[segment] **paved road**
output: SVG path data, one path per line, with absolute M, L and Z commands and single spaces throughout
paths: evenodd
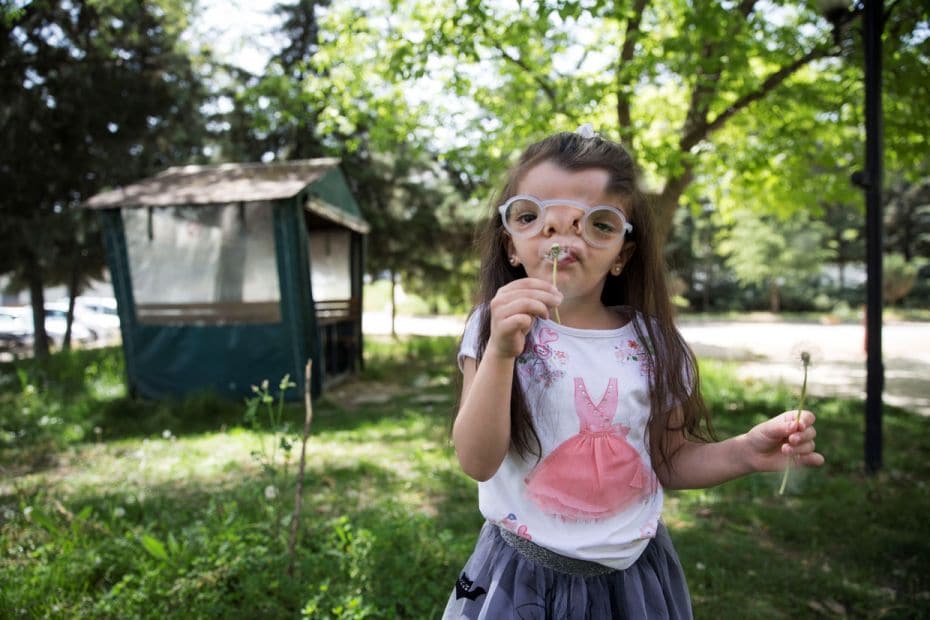
M 797 360 L 801 349 L 810 351 L 815 362 L 809 376 L 809 393 L 822 396 L 837 395 L 864 398 L 866 377 L 863 326 L 851 324 L 827 325 L 811 322 L 751 321 L 704 321 L 685 318 L 680 325 L 683 335 L 700 357 L 736 361 L 740 376 L 776 381 L 783 380 L 792 387 L 800 381 L 801 373 Z M 899 322 L 886 324 L 883 329 L 883 354 L 885 365 L 884 401 L 930 416 L 930 323 Z M 463 319 L 454 317 L 397 317 L 397 331 L 402 334 L 461 335 Z M 367 334 L 387 334 L 390 330 L 389 316 L 381 313 L 365 313 L 362 327 Z
M 812 352 L 814 364 L 809 375 L 809 393 L 816 395 L 838 395 L 865 398 L 866 358 L 864 351 L 864 328 L 858 325 L 823 325 L 815 323 L 781 322 L 749 322 L 683 321 L 680 330 L 699 356 L 737 361 L 739 376 L 784 381 L 790 385 L 797 385 L 802 375 L 797 360 L 802 349 Z M 930 416 L 930 324 L 913 322 L 885 324 L 882 333 L 885 380 L 884 401 Z

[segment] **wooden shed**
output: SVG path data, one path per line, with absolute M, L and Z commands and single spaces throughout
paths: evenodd
M 174 167 L 146 180 L 91 197 L 83 206 L 99 210 L 120 320 L 130 394 L 158 399 L 207 389 L 232 396 L 250 395 L 252 386 L 267 378 L 274 386 L 286 372 L 299 384 L 291 398 L 302 393 L 306 359 L 314 359 L 313 394 L 319 395 L 327 383 L 360 369 L 362 361 L 361 303 L 365 237 L 369 229 L 334 158 L 263 164 L 256 163 Z

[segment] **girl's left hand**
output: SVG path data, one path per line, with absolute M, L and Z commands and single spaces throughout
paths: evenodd
M 746 436 L 752 452 L 751 456 L 753 468 L 757 471 L 778 471 L 784 469 L 787 457 L 792 458 L 795 465 L 819 467 L 826 461 L 823 456 L 815 451 L 816 430 L 814 426 L 815 417 L 812 412 L 803 410 L 799 421 L 797 421 L 797 410 L 785 412 L 750 429 Z

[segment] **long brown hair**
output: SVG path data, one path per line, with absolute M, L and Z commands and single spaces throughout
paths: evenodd
M 704 440 L 714 437 L 709 415 L 700 393 L 700 380 L 695 357 L 675 326 L 660 240 L 656 239 L 654 213 L 638 184 L 639 171 L 631 156 L 620 144 L 598 137 L 586 137 L 573 133 L 557 133 L 529 146 L 509 173 L 507 182 L 492 203 L 491 215 L 481 232 L 478 244 L 482 262 L 476 308 L 486 308 L 500 287 L 527 274 L 522 266 L 513 267 L 508 261 L 506 234 L 496 207 L 517 193 L 518 185 L 530 169 L 543 162 L 551 162 L 568 171 L 602 169 L 608 172 L 609 178 L 605 193 L 623 202 L 628 208 L 635 250 L 618 277 L 608 273 L 601 297 L 604 306 L 627 306 L 641 314 L 644 320 L 632 322 L 640 340 L 652 344 L 650 383 L 651 414 L 648 422 L 650 449 L 655 464 L 669 462 L 669 433 L 682 431 L 688 438 Z M 540 444 L 524 394 L 514 372 L 511 400 L 511 445 L 521 456 L 540 455 Z M 482 312 L 477 353 L 479 363 L 490 337 L 491 325 L 489 312 Z M 673 424 L 668 413 L 676 405 L 680 405 L 683 415 L 680 425 Z

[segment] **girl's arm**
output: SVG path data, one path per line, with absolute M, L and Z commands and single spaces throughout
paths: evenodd
M 453 428 L 453 440 L 458 458 L 463 471 L 474 480 L 484 481 L 492 477 L 505 457 L 510 444 L 510 401 L 514 360 L 486 355 L 479 366 L 473 358 L 465 358 L 461 404 Z
M 526 338 L 537 315 L 548 318 L 548 308 L 560 304 L 563 296 L 550 283 L 534 278 L 521 278 L 500 288 L 487 307 L 491 317 L 491 333 L 480 364 L 471 358 L 465 358 L 461 404 L 454 423 L 452 435 L 457 456 L 464 472 L 478 481 L 485 481 L 495 474 L 510 447 L 510 404 L 515 358 L 522 353 Z
M 797 409 L 783 413 L 757 425 L 744 434 L 718 442 L 704 443 L 687 440 L 681 432 L 676 432 L 671 439 L 669 453 L 669 462 L 660 464 L 656 472 L 663 486 L 670 489 L 704 488 L 714 486 L 750 473 L 783 470 L 789 458 L 793 458 L 796 465 L 807 466 L 821 466 L 824 462 L 824 457 L 815 451 L 815 415 L 809 411 L 803 411 L 799 423 L 797 419 Z M 671 424 L 673 428 L 680 424 L 681 412 L 677 409 L 673 412 Z

